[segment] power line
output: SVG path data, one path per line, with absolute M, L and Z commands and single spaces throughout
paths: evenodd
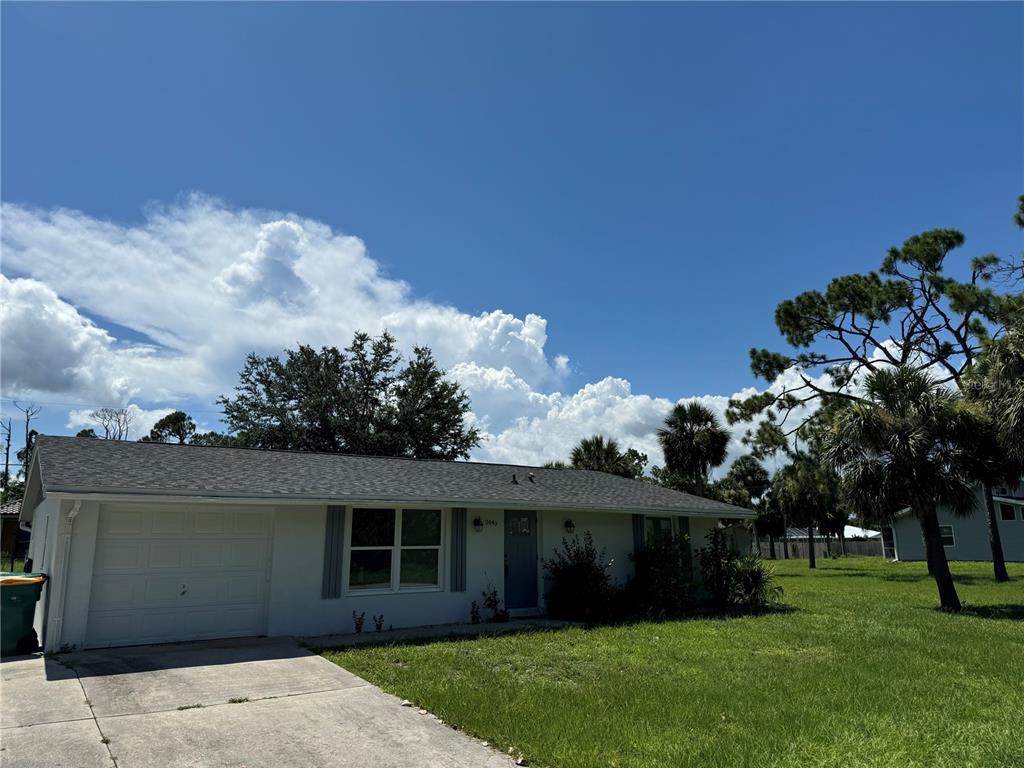
M 63 407 L 88 408 L 110 408 L 119 409 L 127 406 L 119 406 L 94 403 L 68 402 L 64 402 L 31 400 L 33 404 L 39 405 Z M 199 409 L 189 408 L 188 413 L 211 413 L 222 414 L 223 410 L 213 409 Z M 12 403 L 18 400 L 25 400 L 25 398 L 0 397 L 0 400 Z

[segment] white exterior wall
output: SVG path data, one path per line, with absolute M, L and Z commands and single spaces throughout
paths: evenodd
M 504 514 L 503 510 L 468 509 L 465 592 L 450 592 L 450 513 L 445 509 L 442 529 L 441 590 L 367 594 L 347 592 L 348 530 L 346 526 L 341 597 L 322 599 L 322 591 L 327 511 L 324 505 L 264 506 L 272 511 L 273 522 L 265 634 L 308 636 L 353 632 L 353 611 L 366 614 L 364 631 L 373 632 L 373 615 L 384 614 L 384 627 L 408 627 L 469 621 L 472 601 L 482 602 L 482 593 L 493 586 L 504 600 Z M 99 518 L 102 509 L 117 508 L 117 504 L 82 502 L 72 524 L 67 521 L 74 502 L 47 498 L 35 509 L 30 554 L 35 560 L 35 568 L 50 577 L 36 613 L 36 628 L 47 652 L 84 646 L 87 630 Z M 538 552 L 537 565 L 539 608 L 543 609 L 543 565 L 566 535 L 565 520 L 572 519 L 578 537 L 590 530 L 596 546 L 612 560 L 611 576 L 622 587 L 634 573 L 632 515 L 625 513 L 571 511 L 538 511 Z M 691 547 L 699 548 L 716 519 L 690 517 Z M 154 505 L 195 505 L 195 501 L 150 501 Z M 484 523 L 481 531 L 474 530 L 473 521 L 479 517 Z M 67 568 L 62 557 L 67 544 Z
M 28 556 L 33 559 L 33 571 L 46 573 L 47 579 L 35 613 L 34 626 L 42 646 L 48 651 L 56 651 L 64 647 L 80 647 L 84 639 L 88 612 L 99 505 L 94 502 L 81 502 L 73 520 L 68 519 L 75 505 L 72 501 L 47 498 L 34 511 Z
M 45 499 L 36 509 L 31 531 L 29 547 L 27 557 L 33 560 L 32 571 L 50 574 L 52 570 L 52 562 L 57 532 L 57 521 L 60 503 L 57 499 Z M 44 587 L 36 606 L 33 623 L 41 645 L 44 640 L 44 628 L 47 622 L 45 618 L 50 594 L 50 586 L 48 582 Z
M 56 516 L 60 501 L 50 498 L 40 503 L 35 512 L 32 524 L 29 547 L 27 557 L 33 560 L 33 571 L 44 572 L 44 567 L 47 562 L 47 556 L 52 553 L 52 548 L 48 546 L 52 538 L 51 525 Z
M 60 636 L 59 646 L 82 647 L 85 639 L 90 601 L 94 558 L 100 505 L 95 502 L 83 502 L 73 520 L 69 522 L 67 518 L 73 504 L 66 501 L 61 504 L 61 524 L 62 536 L 71 534 L 66 578 L 62 578 L 56 555 L 62 552 L 55 553 L 53 595 L 60 601 L 60 592 L 64 591 L 63 606 L 55 603 L 49 610 L 49 627 Z
M 566 520 L 572 520 L 575 527 L 575 536 L 582 537 L 584 533 L 589 531 L 598 550 L 605 550 L 606 558 L 611 561 L 610 572 L 613 584 L 623 586 L 634 575 L 632 518 L 630 514 L 615 513 L 542 511 L 538 513 L 540 534 L 538 547 L 541 573 L 543 579 L 543 562 L 554 558 L 556 549 L 560 549 L 563 538 L 570 538 L 565 529 Z M 542 600 L 547 588 L 541 588 L 540 593 Z
M 690 518 L 690 539 L 691 553 L 707 545 L 706 537 L 710 530 L 718 524 L 718 520 L 709 518 Z M 702 577 L 699 559 L 695 556 L 690 559 L 692 560 L 695 582 L 701 583 Z
M 938 508 L 939 525 L 952 525 L 955 545 L 944 549 L 948 560 L 990 561 L 992 556 L 988 538 L 987 513 L 983 492 L 978 489 L 975 512 L 968 517 L 960 517 L 943 507 Z M 896 559 L 900 561 L 922 561 L 926 559 L 925 549 L 919 521 L 913 514 L 904 514 L 892 524 L 895 539 Z M 1001 520 L 999 502 L 996 502 L 996 522 L 998 526 L 1005 560 L 1009 562 L 1024 562 L 1024 523 L 1021 506 L 1015 504 L 1015 520 Z
M 479 602 L 490 581 L 502 594 L 504 541 L 503 512 L 470 509 L 467 536 L 466 592 L 448 592 L 450 574 L 449 521 L 446 513 L 442 534 L 442 590 L 371 594 L 346 592 L 344 579 L 340 598 L 322 598 L 326 507 L 282 507 L 277 510 L 273 550 L 268 630 L 269 635 L 317 635 L 354 632 L 352 612 L 365 613 L 365 631 L 373 631 L 372 616 L 383 614 L 385 627 L 406 627 L 469 621 L 471 601 Z M 478 515 L 486 523 L 480 532 L 473 530 L 472 521 Z

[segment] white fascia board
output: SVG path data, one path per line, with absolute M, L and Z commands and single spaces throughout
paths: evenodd
M 87 491 L 51 490 L 48 494 L 57 498 L 82 499 L 103 502 L 152 502 L 163 503 L 189 501 L 200 503 L 288 506 L 315 505 L 381 506 L 393 505 L 429 507 L 435 506 L 498 510 L 515 510 L 577 512 L 600 512 L 618 514 L 642 514 L 654 516 L 675 515 L 716 519 L 725 518 L 751 519 L 756 516 L 752 511 L 739 508 L 717 511 L 676 508 L 655 508 L 585 505 L 569 506 L 507 501 L 497 502 L 490 500 L 446 500 L 426 498 L 376 498 L 372 499 L 343 497 L 249 496 L 218 494 L 171 494 L 162 492 L 144 493 L 104 489 Z
M 993 496 L 993 501 L 995 502 L 1009 504 L 1019 506 L 1024 506 L 1024 498 L 1016 497 Z

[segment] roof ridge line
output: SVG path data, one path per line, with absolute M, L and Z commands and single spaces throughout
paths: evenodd
M 493 462 L 462 459 L 452 459 L 430 458 L 354 453 L 338 451 L 328 451 L 276 448 L 263 448 L 252 446 L 202 445 L 190 443 L 174 443 L 155 441 L 120 440 L 101 438 L 81 438 L 71 435 L 53 435 L 39 434 L 36 440 L 96 440 L 101 444 L 109 444 L 143 446 L 163 446 L 169 448 L 183 448 L 246 451 L 266 453 L 337 456 L 371 459 L 388 459 L 415 462 L 449 464 L 458 464 L 509 467 L 536 470 L 595 472 L 599 474 L 615 476 L 611 474 L 588 469 L 579 469 L 571 467 L 549 467 L 500 462 Z

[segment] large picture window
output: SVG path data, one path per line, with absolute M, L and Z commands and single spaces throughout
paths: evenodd
M 373 508 L 354 508 L 352 512 L 349 550 L 349 591 L 391 591 L 439 588 L 441 570 L 442 510 Z

